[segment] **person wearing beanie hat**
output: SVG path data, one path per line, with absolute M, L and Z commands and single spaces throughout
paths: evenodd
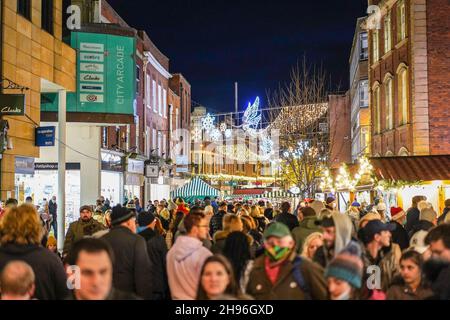
M 407 232 L 404 227 L 404 225 L 406 222 L 406 214 L 401 207 L 391 207 L 391 219 L 390 224 L 395 225 L 395 229 L 392 232 L 392 242 L 398 244 L 402 251 L 408 248 L 409 244 L 409 237 Z
M 110 244 L 113 249 L 115 258 L 113 264 L 113 286 L 119 290 L 126 292 L 132 293 L 144 299 L 153 299 L 153 284 L 154 278 L 145 240 L 142 236 L 136 234 L 136 216 L 134 212 L 124 207 L 117 205 L 112 209 L 111 218 L 112 229 L 101 238 Z
M 284 223 L 274 222 L 269 224 L 264 232 L 264 254 L 256 258 L 249 276 L 246 293 L 252 296 L 257 300 L 306 300 L 310 299 L 319 300 L 325 300 L 327 297 L 326 282 L 323 276 L 323 268 L 307 259 L 302 258 L 296 253 L 295 244 L 288 227 Z
M 328 290 L 331 300 L 352 300 L 357 299 L 357 295 L 358 289 L 360 289 L 362 285 L 363 269 L 364 265 L 359 255 L 353 255 L 348 252 L 344 252 L 339 254 L 330 262 L 325 271 L 325 277 L 328 283 Z
M 86 205 L 80 206 L 80 218 L 76 221 L 70 224 L 65 238 L 63 250 L 63 257 L 67 254 L 71 247 L 73 243 L 87 236 L 92 236 L 97 232 L 105 229 L 105 226 L 93 218 L 93 211 L 92 206 Z
M 433 209 L 429 208 L 424 208 L 426 209 L 421 210 L 419 216 L 419 221 L 414 225 L 409 234 L 409 238 L 413 238 L 414 234 L 421 230 L 426 231 L 428 231 L 437 225 L 437 214 Z
M 166 257 L 168 250 L 163 236 L 155 229 L 158 218 L 151 212 L 147 211 L 144 211 L 139 214 L 137 221 L 139 226 L 138 229 L 138 234 L 145 239 L 147 246 L 147 251 L 151 266 L 151 271 L 153 283 L 152 284 L 152 300 L 165 300 L 170 299 L 170 292 L 168 283 Z

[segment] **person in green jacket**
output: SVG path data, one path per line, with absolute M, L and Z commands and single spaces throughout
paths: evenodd
M 304 242 L 307 237 L 311 234 L 315 232 L 322 232 L 320 225 L 316 225 L 317 217 L 315 210 L 310 207 L 306 207 L 302 209 L 301 214 L 303 218 L 297 227 L 292 230 L 292 235 L 296 243 L 296 251 L 301 254 L 302 252 Z
M 63 256 L 67 255 L 68 251 L 70 250 L 73 243 L 81 239 L 86 236 L 91 236 L 97 232 L 105 229 L 106 227 L 93 218 L 92 206 L 85 205 L 80 208 L 80 219 L 70 224 L 65 239 L 63 251 Z

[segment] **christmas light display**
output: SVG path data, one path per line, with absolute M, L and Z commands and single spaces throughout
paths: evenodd
M 253 134 L 256 134 L 255 130 L 257 129 L 262 117 L 259 111 L 259 107 L 260 101 L 259 97 L 256 97 L 255 101 L 252 105 L 250 102 L 244 114 L 243 119 L 243 126 L 242 126 L 245 131 L 249 131 Z
M 230 138 L 232 137 L 232 132 L 234 132 L 230 129 L 226 129 L 224 132 L 225 138 L 229 139 Z
M 225 132 L 227 130 L 227 126 L 226 123 L 222 122 L 224 123 L 221 123 L 219 128 L 221 132 Z
M 204 118 L 203 117 L 201 121 L 202 123 L 202 130 L 204 130 L 208 132 L 214 128 L 215 127 L 214 125 L 215 117 L 213 117 L 208 113 Z
M 210 134 L 211 141 L 215 142 L 219 141 L 222 137 L 222 135 L 221 131 L 215 128 L 211 130 L 209 136 Z
M 197 143 L 198 142 L 200 142 L 202 138 L 202 130 L 198 129 L 200 128 L 196 128 L 192 130 L 191 133 L 192 140 Z

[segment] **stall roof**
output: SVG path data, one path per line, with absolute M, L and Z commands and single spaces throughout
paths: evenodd
M 267 189 L 235 189 L 233 193 L 233 195 L 260 195 L 267 191 Z
M 374 173 L 378 179 L 393 180 L 416 181 L 449 180 L 450 180 L 450 155 L 434 155 L 430 156 L 418 156 L 396 157 L 387 157 L 371 158 L 370 161 L 374 169 Z

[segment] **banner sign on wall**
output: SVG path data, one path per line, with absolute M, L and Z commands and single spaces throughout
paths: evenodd
M 55 126 L 49 126 L 45 127 L 40 127 L 35 129 L 35 137 L 36 141 L 35 145 L 39 147 L 44 147 L 55 146 L 55 133 L 56 129 Z
M 0 115 L 20 116 L 25 114 L 25 95 L 21 94 L 0 94 Z
M 133 115 L 133 102 L 135 98 L 136 73 L 135 60 L 136 43 L 133 37 L 94 33 L 72 32 L 71 45 L 77 52 L 77 93 L 67 93 L 67 112 L 102 113 Z M 58 110 L 58 97 L 42 102 L 41 111 L 55 112 Z

